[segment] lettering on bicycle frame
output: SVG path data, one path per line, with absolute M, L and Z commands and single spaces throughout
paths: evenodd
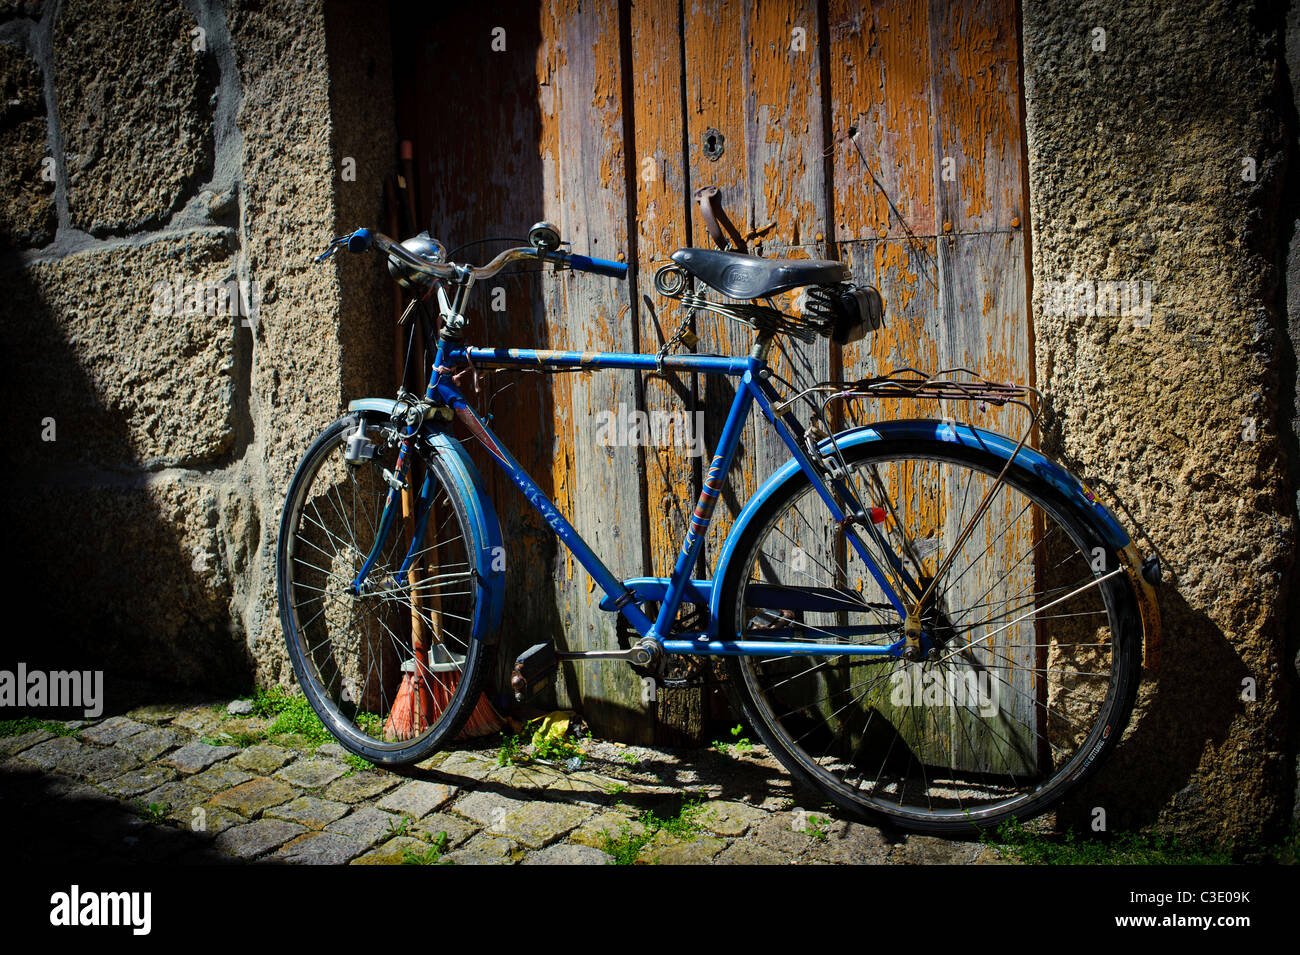
M 456 406 L 456 414 L 481 444 L 511 473 L 516 473 L 517 469 L 507 460 L 501 450 L 475 413 L 466 405 Z M 530 484 L 522 484 L 521 491 L 556 532 L 562 533 L 564 519 L 540 490 Z

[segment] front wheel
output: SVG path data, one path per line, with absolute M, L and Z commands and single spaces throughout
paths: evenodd
M 440 458 L 430 453 L 408 476 L 409 491 L 399 492 L 388 483 L 398 469 L 397 433 L 383 416 L 347 415 L 327 427 L 308 450 L 291 482 L 282 517 L 277 552 L 277 583 L 282 625 L 289 654 L 301 689 L 328 730 L 350 751 L 378 765 L 399 766 L 422 759 L 458 734 L 475 709 L 489 662 L 490 648 L 470 635 L 484 587 L 472 564 L 474 526 Z M 416 495 L 421 468 L 432 486 L 431 504 L 422 516 Z M 349 441 L 360 435 L 374 447 L 354 462 L 346 458 Z M 373 551 L 375 559 L 357 588 L 358 574 Z M 384 533 L 385 506 L 394 511 Z M 409 551 L 415 558 L 403 569 Z
M 896 648 L 884 656 L 785 655 L 729 658 L 729 674 L 748 720 L 783 764 L 852 814 L 919 832 L 952 833 L 990 828 L 1011 817 L 1026 819 L 1051 807 L 1117 742 L 1131 709 L 1139 676 L 1140 617 L 1117 556 L 1044 480 L 1014 468 L 1000 484 L 1003 459 L 983 451 L 940 442 L 881 440 L 845 451 L 850 485 L 869 516 L 859 532 L 889 588 L 920 608 L 925 658 L 908 663 L 898 654 L 904 634 L 902 617 L 803 475 L 769 500 L 745 530 L 722 585 L 718 627 L 725 638 L 881 645 Z M 963 541 L 962 531 L 989 490 L 991 503 Z M 939 581 L 933 578 L 959 544 Z

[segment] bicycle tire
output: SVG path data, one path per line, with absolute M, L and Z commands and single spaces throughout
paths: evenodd
M 436 482 L 435 511 L 426 525 L 417 563 L 422 574 L 437 571 L 404 588 L 391 574 L 406 553 L 414 531 L 398 514 L 367 580 L 380 585 L 362 596 L 346 591 L 372 543 L 389 486 L 382 472 L 395 470 L 396 448 L 386 416 L 349 414 L 326 427 L 305 453 L 291 481 L 281 519 L 277 551 L 277 589 L 283 634 L 299 686 L 328 731 L 349 751 L 379 766 L 398 767 L 424 759 L 459 734 L 475 708 L 491 663 L 491 646 L 470 636 L 470 624 L 484 594 L 470 559 L 473 526 L 464 502 L 446 489 L 456 486 L 436 453 L 420 459 Z M 373 459 L 352 465 L 344 459 L 345 444 L 361 423 L 376 448 Z M 412 633 L 419 633 L 428 650 L 417 658 L 412 647 Z
M 1039 476 L 1013 467 L 967 543 L 985 550 L 956 558 L 937 587 L 926 625 L 943 647 L 934 663 L 808 656 L 728 657 L 728 674 L 745 717 L 773 753 L 791 772 L 857 818 L 933 834 L 969 833 L 1041 814 L 1098 767 L 1119 739 L 1131 712 L 1140 676 L 1140 616 L 1116 552 Z M 888 629 L 882 591 L 835 528 L 804 474 L 763 505 L 743 533 L 721 585 L 719 633 L 771 637 L 774 632 L 817 642 L 894 643 L 902 636 L 902 620 L 890 607 L 897 629 Z M 915 547 L 900 563 L 923 587 L 944 559 L 944 545 L 957 542 L 973 484 L 987 489 L 1002 470 L 1004 460 L 988 452 L 940 441 L 880 440 L 844 451 L 858 493 L 870 475 L 883 476 L 872 504 L 893 505 L 876 526 L 884 537 L 899 542 L 898 525 L 910 524 L 913 541 L 938 541 L 930 558 Z M 754 581 L 801 590 L 828 585 L 859 602 L 853 611 L 815 614 L 750 607 L 745 597 Z M 805 502 L 813 503 L 826 523 L 817 539 Z M 976 567 L 975 579 L 993 583 L 971 604 L 965 602 L 982 587 L 965 580 Z M 785 528 L 804 528 L 808 550 L 795 543 Z M 854 667 L 875 667 L 864 682 L 854 683 Z M 853 626 L 882 632 L 850 638 L 843 632 Z M 1028 546 L 1003 556 L 1028 528 Z M 1009 595 L 1000 615 L 987 612 L 994 600 Z M 803 554 L 804 567 L 795 587 L 793 566 Z M 956 523 L 956 489 L 966 486 Z M 934 501 L 923 500 L 927 483 L 935 488 Z M 786 564 L 784 583 L 776 563 Z

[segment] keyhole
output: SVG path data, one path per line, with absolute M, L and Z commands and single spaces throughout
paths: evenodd
M 724 150 L 724 137 L 716 128 L 708 128 L 705 133 L 703 143 L 703 151 L 705 156 L 709 159 L 715 161 L 721 156 Z

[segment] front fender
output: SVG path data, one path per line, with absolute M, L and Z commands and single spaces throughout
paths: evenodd
M 476 606 L 471 633 L 472 638 L 495 644 L 498 640 L 504 597 L 505 573 L 505 552 L 499 519 L 477 468 L 460 442 L 444 432 L 427 428 L 423 433 L 426 444 L 444 466 L 453 485 L 447 491 L 463 503 L 468 514 L 468 552 L 482 590 L 482 598 Z M 370 398 L 354 400 L 348 404 L 348 412 L 370 412 L 392 417 L 400 402 L 390 399 Z
M 929 419 L 915 419 L 883 422 L 846 431 L 834 436 L 842 451 L 879 441 L 926 441 L 952 443 L 988 452 L 1005 461 L 1016 455 L 1012 468 L 1045 481 L 1062 494 L 1071 510 L 1098 533 L 1104 542 L 1123 555 L 1130 544 L 1129 536 L 1110 511 L 1096 499 L 1088 488 L 1049 458 L 1026 445 L 1015 455 L 1016 442 L 1003 435 L 961 424 Z M 796 460 L 791 459 L 768 478 L 738 516 L 725 542 L 715 570 L 715 581 L 724 581 L 737 543 L 761 507 L 775 495 L 782 493 L 790 483 L 799 480 L 802 472 Z M 717 621 L 723 587 L 715 585 L 711 597 L 711 619 Z M 832 441 L 826 438 L 818 448 L 824 454 L 832 449 Z M 1139 577 L 1135 587 L 1144 584 Z

